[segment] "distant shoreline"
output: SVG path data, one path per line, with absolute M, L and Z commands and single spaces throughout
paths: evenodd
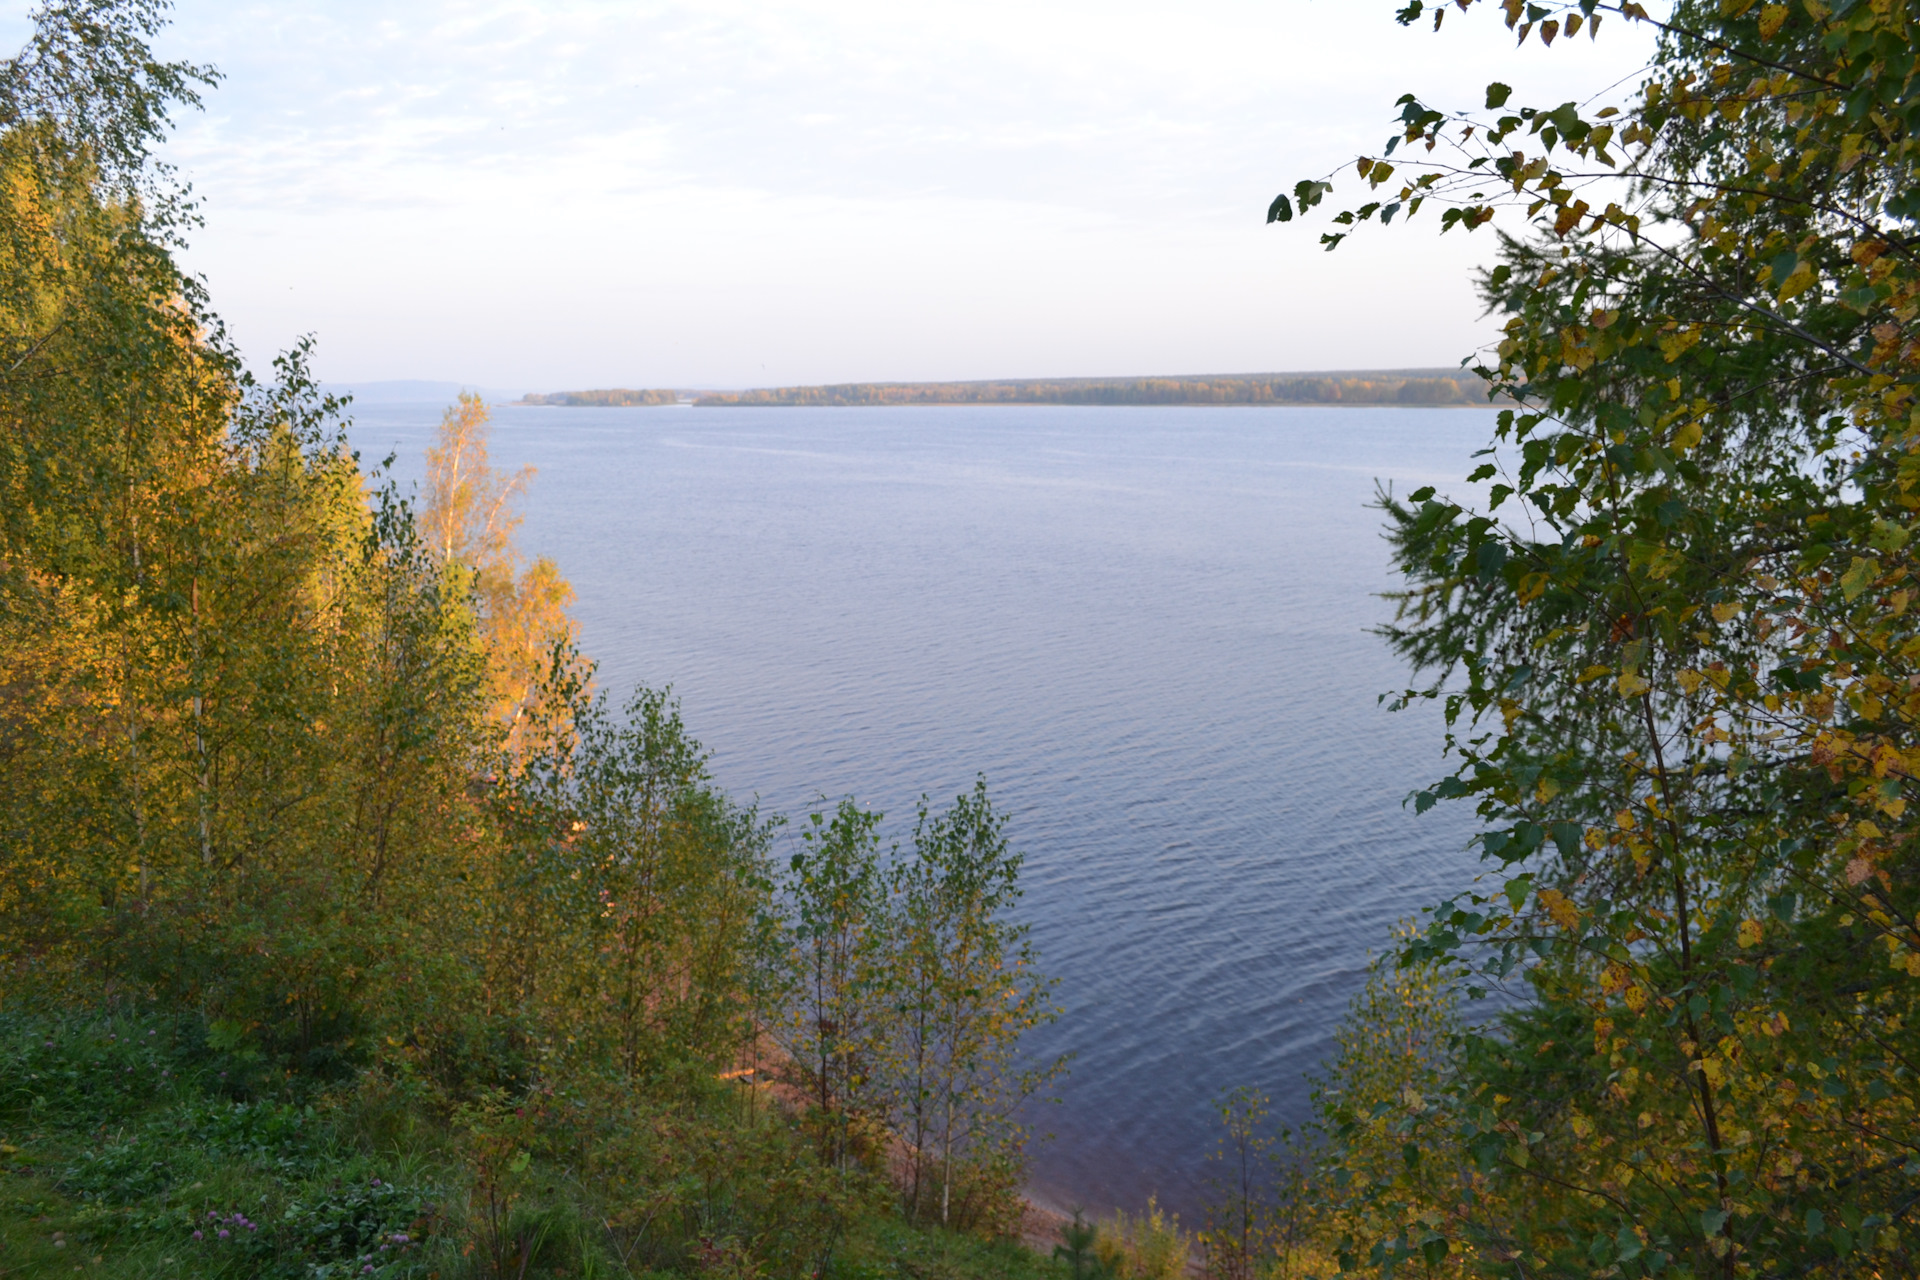
M 679 405 L 699 407 L 833 407 L 1000 404 L 1098 406 L 1339 406 L 1471 407 L 1488 405 L 1483 382 L 1476 375 L 1456 370 L 1414 369 L 1364 372 L 1220 375 L 1128 378 L 1033 379 L 970 382 L 858 383 L 726 391 L 615 388 L 527 395 L 515 404 L 561 407 L 625 407 Z

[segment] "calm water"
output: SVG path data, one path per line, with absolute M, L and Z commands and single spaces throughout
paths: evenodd
M 915 797 L 952 798 L 983 770 L 1027 857 L 1025 913 L 1066 1012 L 1038 1048 L 1076 1055 L 1035 1162 L 1035 1195 L 1057 1205 L 1194 1205 L 1215 1138 L 1214 1095 L 1243 1082 L 1267 1089 L 1284 1119 L 1306 1112 L 1302 1074 L 1319 1060 L 1366 963 L 1397 920 L 1473 873 L 1462 815 L 1402 809 L 1401 798 L 1439 769 L 1436 717 L 1380 710 L 1375 696 L 1404 682 L 1399 665 L 1367 629 L 1385 617 L 1386 551 L 1370 501 L 1376 478 L 1401 487 L 1457 481 L 1491 433 L 1491 412 L 1304 408 L 1087 408 L 1014 406 L 881 409 L 498 409 L 492 445 L 496 465 L 540 469 L 525 506 L 524 546 L 555 558 L 577 588 L 584 643 L 616 697 L 636 683 L 673 684 L 724 785 L 789 816 L 847 792 L 909 823 Z M 396 474 L 417 478 L 437 407 L 357 405 L 353 439 L 370 461 L 397 449 Z

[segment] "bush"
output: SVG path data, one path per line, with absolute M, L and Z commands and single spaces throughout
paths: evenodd
M 1193 1239 L 1180 1229 L 1177 1216 L 1164 1213 L 1151 1195 L 1145 1212 L 1135 1216 L 1118 1209 L 1102 1224 L 1094 1241 L 1094 1252 L 1113 1280 L 1184 1280 L 1193 1255 Z

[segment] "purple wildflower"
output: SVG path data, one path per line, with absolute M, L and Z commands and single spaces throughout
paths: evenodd
M 202 1240 L 204 1237 L 202 1231 L 196 1229 L 192 1234 L 192 1238 L 196 1240 Z
M 227 1229 L 221 1228 L 217 1234 L 219 1239 L 226 1239 L 231 1235 Z

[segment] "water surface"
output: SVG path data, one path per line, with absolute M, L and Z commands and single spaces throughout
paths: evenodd
M 1023 909 L 1065 1012 L 1035 1047 L 1076 1055 L 1035 1160 L 1034 1192 L 1054 1205 L 1139 1206 L 1151 1191 L 1191 1216 L 1216 1134 L 1211 1098 L 1240 1083 L 1264 1087 L 1286 1120 L 1306 1114 L 1305 1072 L 1325 1054 L 1333 1027 L 1394 922 L 1473 874 L 1462 815 L 1441 810 L 1416 818 L 1401 800 L 1440 769 L 1436 717 L 1377 706 L 1406 676 L 1371 628 L 1387 616 L 1388 568 L 1374 486 L 1456 482 L 1492 431 L 1490 410 L 969 406 L 838 409 L 497 409 L 494 463 L 539 468 L 525 506 L 524 546 L 555 558 L 577 588 L 584 643 L 610 690 L 672 683 L 724 786 L 789 816 L 849 792 L 908 827 L 918 795 L 950 800 L 983 771 L 1028 858 Z M 371 461 L 397 449 L 396 474 L 415 479 L 438 412 L 427 406 L 355 405 L 354 442 Z

